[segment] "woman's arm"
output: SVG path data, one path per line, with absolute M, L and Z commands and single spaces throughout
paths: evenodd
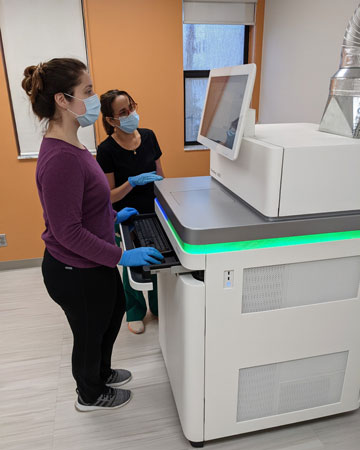
M 115 187 L 115 179 L 113 171 L 112 173 L 105 173 L 106 177 L 108 181 L 111 192 L 110 193 L 110 197 L 111 203 L 114 203 L 121 200 L 122 199 L 133 189 L 129 182 L 127 181 L 121 185 L 117 187 Z
M 105 173 L 106 177 L 108 181 L 111 192 L 110 193 L 110 198 L 112 204 L 123 199 L 133 188 L 128 181 L 117 187 L 115 187 L 115 179 L 114 172 L 109 173 Z M 156 167 L 156 174 L 164 177 L 164 173 L 161 164 L 160 157 L 155 161 Z
M 155 161 L 156 165 L 156 174 L 162 176 L 163 178 L 165 177 L 164 174 L 161 164 L 160 158 L 159 158 Z

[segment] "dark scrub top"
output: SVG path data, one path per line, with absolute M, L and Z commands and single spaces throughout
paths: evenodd
M 134 151 L 127 150 L 122 147 L 110 136 L 99 145 L 97 152 L 97 160 L 101 167 L 105 173 L 114 173 L 116 188 L 127 181 L 129 176 L 135 176 L 147 172 L 156 171 L 156 166 L 155 162 L 162 154 L 154 132 L 150 129 L 138 128 L 141 138 L 141 145 Z M 121 200 L 113 204 L 114 209 L 118 211 L 125 207 L 132 207 L 137 209 L 141 213 L 147 213 L 154 212 L 154 183 L 149 183 L 142 186 L 136 186 Z

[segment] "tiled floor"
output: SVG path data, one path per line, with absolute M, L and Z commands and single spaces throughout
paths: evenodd
M 113 367 L 126 367 L 133 372 L 133 379 L 128 385 L 134 392 L 133 400 L 125 407 L 115 411 L 79 413 L 74 410 L 75 386 L 71 374 L 70 360 L 72 337 L 62 312 L 46 293 L 39 268 L 33 268 L 0 272 L 0 448 L 7 450 L 180 450 L 192 448 L 183 436 L 158 343 L 158 322 L 148 316 L 146 331 L 143 335 L 136 336 L 130 333 L 124 325 L 114 348 Z M 333 417 L 206 443 L 204 448 L 224 450 L 360 450 L 360 410 L 354 412 Z

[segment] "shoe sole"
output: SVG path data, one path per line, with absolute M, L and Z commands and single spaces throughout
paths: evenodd
M 89 412 L 97 410 L 111 410 L 120 408 L 124 406 L 129 403 L 132 398 L 133 395 L 131 391 L 131 393 L 129 399 L 125 402 L 119 405 L 110 407 L 95 406 L 91 406 L 81 405 L 76 399 L 75 404 L 75 409 L 79 412 Z
M 121 382 L 106 384 L 106 386 L 114 388 L 119 387 L 127 383 L 132 379 L 132 374 L 129 378 Z

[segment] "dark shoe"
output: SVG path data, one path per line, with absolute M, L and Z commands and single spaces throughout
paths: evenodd
M 125 405 L 131 400 L 132 394 L 130 390 L 115 389 L 108 387 L 103 394 L 101 394 L 95 402 L 91 403 L 87 403 L 83 401 L 78 393 L 78 398 L 75 403 L 75 407 L 78 411 L 82 412 L 98 410 L 103 410 L 114 409 L 119 408 Z
M 132 377 L 132 375 L 130 371 L 123 369 L 112 369 L 112 373 L 111 374 L 105 383 L 106 383 L 106 386 L 113 387 L 117 387 L 122 385 L 130 381 Z

